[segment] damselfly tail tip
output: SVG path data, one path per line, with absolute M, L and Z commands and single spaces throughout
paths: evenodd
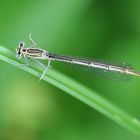
M 136 76 L 140 76 L 140 72 L 135 72 L 136 74 Z
M 130 69 L 127 73 L 131 75 L 140 76 L 140 72 L 135 71 L 131 70 Z

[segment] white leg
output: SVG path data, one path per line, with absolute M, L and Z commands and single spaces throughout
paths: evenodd
M 36 46 L 36 44 L 34 40 L 33 41 L 32 36 L 30 32 L 29 34 L 29 39 L 32 43 L 32 45 L 28 48 L 32 48 Z
M 26 56 L 24 55 L 23 55 L 25 62 L 24 64 L 17 64 L 20 66 L 30 66 L 29 62 Z
M 40 81 L 44 76 L 50 66 L 50 64 L 51 60 L 49 58 L 48 60 L 48 64 L 42 75 L 39 80 Z
M 40 81 L 44 76 L 50 66 L 50 64 L 51 60 L 49 59 L 48 58 L 48 62 L 47 66 L 36 60 L 32 58 L 31 59 L 37 63 L 44 68 L 45 68 L 45 69 L 39 80 Z
M 30 58 L 41 66 L 45 69 L 47 67 L 45 65 L 35 59 L 31 57 Z
M 26 56 L 24 55 L 23 55 L 26 62 L 26 64 L 24 64 L 30 66 L 29 62 Z

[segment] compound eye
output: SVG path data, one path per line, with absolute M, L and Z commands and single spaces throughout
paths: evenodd
M 19 47 L 23 47 L 23 43 L 18 44 L 21 46 Z
M 24 47 L 25 43 L 24 42 L 20 42 L 19 45 L 20 47 Z

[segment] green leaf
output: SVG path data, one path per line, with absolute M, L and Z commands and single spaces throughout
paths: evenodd
M 73 96 L 86 104 L 100 112 L 112 120 L 116 122 L 127 129 L 139 135 L 140 135 L 140 124 L 139 120 L 131 116 L 124 111 L 120 109 L 115 105 L 106 99 L 100 96 L 100 94 L 88 88 L 84 85 L 81 84 L 75 80 L 53 69 L 49 69 L 47 73 L 43 78 L 44 81 L 48 82 L 53 85 L 67 93 Z M 0 59 L 19 68 L 24 70 L 38 77 L 42 74 L 39 69 L 25 66 L 26 65 L 21 65 L 20 61 L 15 59 L 15 53 L 4 47 L 0 46 Z

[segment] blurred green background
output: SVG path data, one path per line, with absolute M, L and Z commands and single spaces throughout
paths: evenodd
M 39 47 L 54 53 L 90 58 L 94 58 L 113 61 L 128 62 L 134 66 L 138 70 L 140 70 L 139 56 L 140 46 L 140 1 L 136 0 L 105 0 L 43 0 L 37 1 L 33 0 L 27 1 L 29 0 L 0 0 L 0 44 L 15 51 L 17 45 L 20 40 L 24 40 L 27 46 L 30 45 L 28 34 L 32 33 L 33 38 L 37 43 Z M 138 140 L 139 138 L 95 110 L 89 107 L 83 103 L 49 84 L 42 81 L 39 83 L 37 78 L 23 71 L 1 61 L 0 64 L 0 116 L 0 139 L 3 140 L 83 140 L 119 140 L 117 139 Z M 133 116 L 140 119 L 140 86 L 139 88 L 140 78 L 134 78 L 129 82 L 118 82 L 106 80 L 97 77 L 91 76 L 93 74 L 87 74 L 62 63 L 55 62 L 51 65 L 56 69 L 77 80 L 89 87 Z

